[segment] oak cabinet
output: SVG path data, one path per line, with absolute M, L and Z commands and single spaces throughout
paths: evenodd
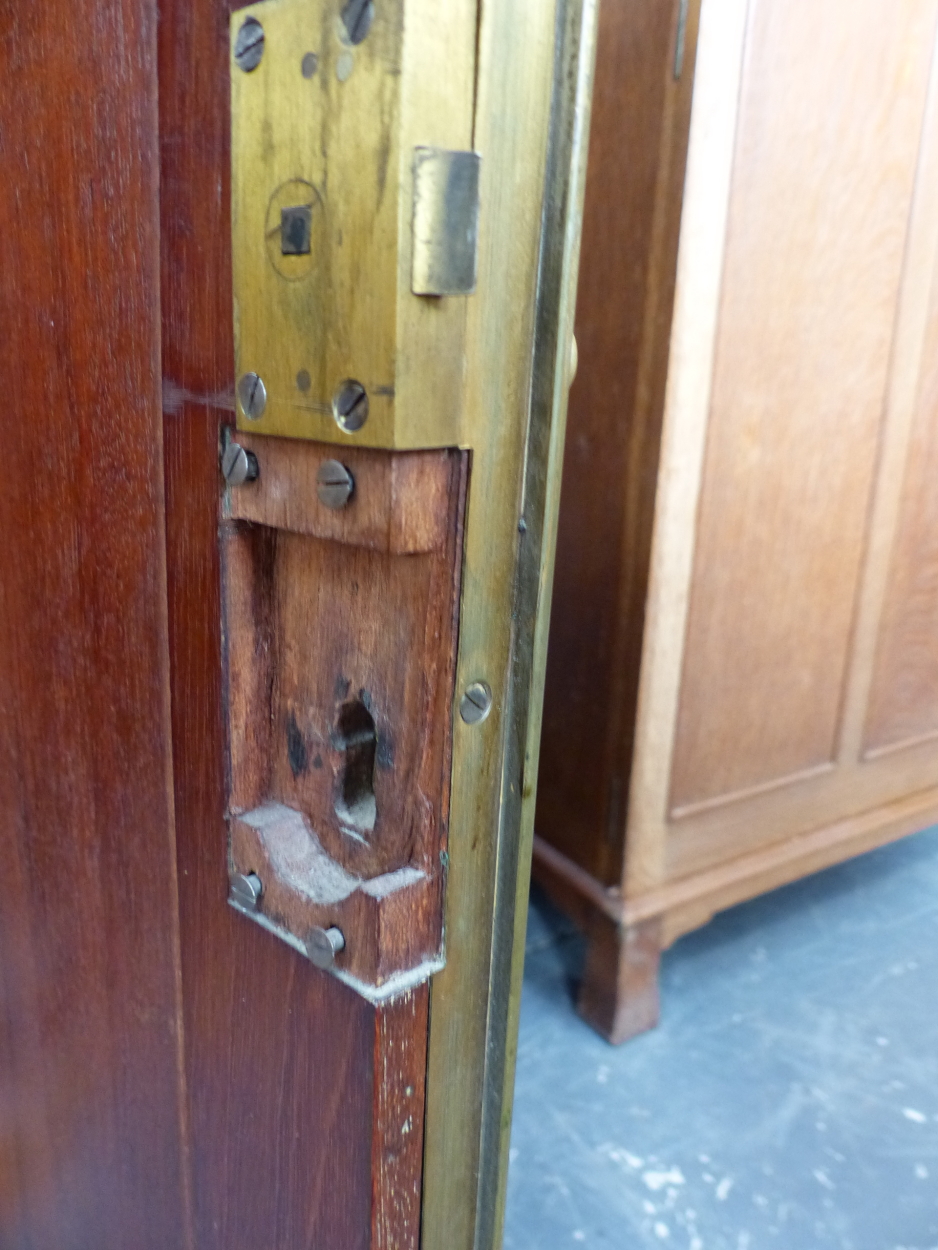
M 579 1009 L 609 1037 L 618 1041 L 656 1022 L 658 951 L 723 907 L 930 824 L 938 817 L 938 75 L 935 63 L 937 1 L 675 0 L 674 5 L 603 0 L 576 327 L 581 365 L 570 398 L 542 742 L 534 872 L 587 925 L 591 940 Z

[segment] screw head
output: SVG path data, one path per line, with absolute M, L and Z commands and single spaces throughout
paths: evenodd
M 472 725 L 480 723 L 486 719 L 492 707 L 492 691 L 486 682 L 473 682 L 465 691 L 460 702 L 460 715 L 465 724 Z
M 259 419 L 265 410 L 267 397 L 266 388 L 262 379 L 256 373 L 247 372 L 239 380 L 237 390 L 239 403 L 244 415 L 251 419 Z
M 352 52 L 347 49 L 340 53 L 336 60 L 335 67 L 335 71 L 338 82 L 343 83 L 347 82 L 353 72 L 354 66 L 354 58 Z
M 258 911 L 263 890 L 262 882 L 257 874 L 250 873 L 231 875 L 229 897 L 232 902 L 248 911 Z
M 260 62 L 263 54 L 265 37 L 263 27 L 257 19 L 248 16 L 242 24 L 235 39 L 234 54 L 235 62 L 242 71 L 249 72 L 255 69 Z
M 366 390 L 361 383 L 352 379 L 347 379 L 339 387 L 333 400 L 333 414 L 338 425 L 346 432 L 353 433 L 361 429 L 367 420 L 369 411 L 369 403 Z
M 335 958 L 345 947 L 345 941 L 344 936 L 338 928 L 334 927 L 327 929 L 317 927 L 310 930 L 306 942 L 307 954 L 313 964 L 322 969 L 329 969 L 334 966 Z
M 354 490 L 354 479 L 346 467 L 336 460 L 330 459 L 322 464 L 317 474 L 317 494 L 321 503 L 329 509 L 338 510 L 346 505 Z
M 354 45 L 360 44 L 366 37 L 370 30 L 375 16 L 375 8 L 373 0 L 347 0 L 341 14 L 342 25 L 348 42 Z
M 227 483 L 231 486 L 238 486 L 257 479 L 259 472 L 259 468 L 257 459 L 253 452 L 248 451 L 237 442 L 230 441 L 224 451 L 222 458 L 222 472 Z

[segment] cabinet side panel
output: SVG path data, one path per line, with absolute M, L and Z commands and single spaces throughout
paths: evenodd
M 938 734 L 938 510 L 938 281 L 933 283 L 917 400 L 914 414 L 895 544 L 890 569 L 873 680 L 865 746 L 869 754 Z
M 570 395 L 545 693 L 536 822 L 538 833 L 596 875 L 610 883 L 619 877 L 643 623 L 680 213 L 680 191 L 686 157 L 698 2 L 690 5 L 682 76 L 675 81 L 673 70 L 678 2 L 629 4 L 608 0 L 601 5 L 576 321 L 579 367 Z
M 835 756 L 887 381 L 903 256 L 921 132 L 936 6 L 923 0 L 886 12 L 879 3 L 760 2 L 752 4 L 743 78 L 710 417 L 671 786 L 671 810 L 677 813 L 830 767 Z

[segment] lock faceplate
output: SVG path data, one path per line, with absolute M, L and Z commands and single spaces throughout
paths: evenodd
M 466 294 L 474 284 L 478 159 L 470 152 L 473 76 L 446 54 L 456 40 L 471 39 L 469 6 L 458 4 L 443 23 L 432 0 L 382 0 L 350 33 L 341 0 L 264 0 L 232 16 L 232 213 L 236 375 L 257 374 L 267 391 L 263 411 L 253 417 L 238 403 L 238 427 L 252 432 L 393 449 L 450 446 L 462 443 L 461 396 L 463 388 Z M 438 196 L 427 238 L 427 171 L 449 169 L 451 196 Z M 246 23 L 252 38 L 248 60 L 238 48 Z M 449 266 L 443 286 L 433 287 L 441 261 Z M 356 386 L 366 401 L 345 412 Z M 413 282 L 427 270 L 431 280 Z

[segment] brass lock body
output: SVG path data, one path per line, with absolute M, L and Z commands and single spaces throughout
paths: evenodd
M 264 0 L 232 16 L 232 221 L 238 429 L 359 446 L 409 449 L 460 445 L 466 299 L 475 287 L 480 159 L 470 150 L 474 88 L 463 60 L 454 72 L 450 40 L 474 37 L 440 19 L 435 0 Z

